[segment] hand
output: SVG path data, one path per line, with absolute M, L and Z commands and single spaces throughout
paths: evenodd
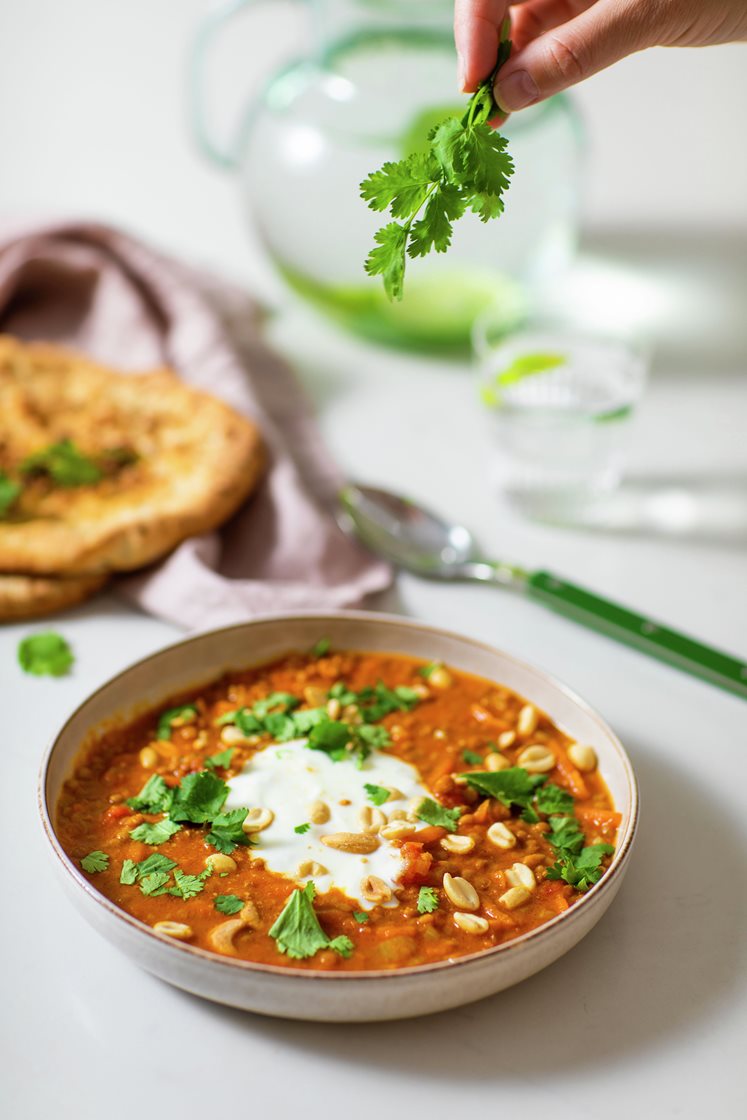
M 462 88 L 471 93 L 495 66 L 501 23 L 510 9 L 513 50 L 510 59 L 501 70 L 494 90 L 497 103 L 508 113 L 542 100 L 573 85 L 634 52 L 652 46 L 701 46 L 747 39 L 747 2 L 743 0 L 522 0 L 509 6 L 508 0 L 455 0 L 455 35 Z

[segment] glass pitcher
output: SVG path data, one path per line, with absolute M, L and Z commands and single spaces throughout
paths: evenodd
M 449 253 L 408 261 L 403 302 L 389 303 L 379 278 L 368 278 L 362 269 L 376 230 L 390 219 L 369 209 L 359 196 L 359 183 L 386 160 L 395 160 L 425 145 L 428 131 L 449 113 L 462 113 L 466 100 L 457 93 L 452 0 L 310 0 L 315 32 L 310 54 L 276 73 L 243 115 L 234 151 L 222 151 L 211 139 L 204 115 L 203 93 L 205 61 L 215 37 L 228 17 L 261 0 L 232 0 L 212 13 L 198 35 L 192 61 L 194 127 L 201 149 L 214 161 L 239 174 L 243 203 L 278 271 L 295 291 L 335 319 L 367 337 L 395 345 L 442 350 L 467 346 L 473 320 L 490 305 L 504 313 L 507 332 L 519 324 L 536 289 L 568 265 L 577 236 L 581 130 L 571 103 L 562 95 L 512 117 L 505 127 L 516 169 L 501 218 L 486 225 L 470 212 L 456 223 Z

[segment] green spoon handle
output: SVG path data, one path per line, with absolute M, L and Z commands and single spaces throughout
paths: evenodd
M 747 663 L 662 625 L 646 617 L 603 598 L 546 571 L 536 571 L 528 575 L 526 589 L 530 597 L 576 621 L 642 651 L 653 657 L 747 699 Z

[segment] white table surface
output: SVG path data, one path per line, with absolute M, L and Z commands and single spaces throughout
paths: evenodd
M 224 1114 L 317 1120 L 346 1115 L 368 1120 L 394 1110 L 401 1116 L 521 1115 L 543 1106 L 555 1118 L 738 1116 L 744 1069 L 744 867 L 746 703 L 639 656 L 508 594 L 481 588 L 432 586 L 404 576 L 381 604 L 486 639 L 552 671 L 601 710 L 629 748 L 644 799 L 640 835 L 628 876 L 612 909 L 580 946 L 550 969 L 496 998 L 433 1018 L 388 1025 L 331 1027 L 270 1020 L 225 1009 L 183 994 L 141 972 L 85 925 L 60 892 L 36 814 L 36 777 L 44 745 L 78 701 L 128 662 L 178 637 L 176 630 L 104 597 L 55 621 L 78 655 L 73 673 L 61 681 L 25 677 L 14 663 L 17 642 L 34 624 L 0 628 L 0 691 L 4 768 L 1 801 L 4 919 L 0 924 L 0 958 L 3 964 L 0 1106 L 12 1118 L 165 1115 L 192 1118 Z M 344 468 L 359 477 L 402 487 L 476 528 L 487 550 L 558 571 L 747 657 L 745 533 L 671 537 L 551 529 L 518 522 L 502 510 L 488 480 L 489 435 L 475 408 L 472 378 L 466 365 L 397 356 L 342 337 L 291 307 L 271 324 L 271 337 L 297 367 L 318 408 L 325 437 Z M 91 149 L 99 118 L 130 86 L 121 43 L 133 42 L 149 14 L 154 21 L 137 76 L 145 85 L 129 108 L 145 153 L 158 149 L 164 130 L 179 128 L 177 107 L 163 93 L 164 74 L 173 81 L 195 5 L 132 4 L 102 55 L 111 64 L 100 102 L 85 116 L 74 68 L 93 56 L 97 74 L 106 66 L 89 41 L 102 33 L 102 6 L 80 0 L 65 4 L 67 76 L 58 98 L 37 88 L 28 92 L 29 116 L 52 146 L 33 146 L 7 115 L 0 207 L 90 205 L 101 213 L 251 279 L 263 275 L 261 262 L 243 249 L 230 189 L 179 147 L 180 192 L 174 211 L 118 159 L 126 130 L 114 135 L 106 161 Z M 667 478 L 681 490 L 685 478 L 706 476 L 738 506 L 747 468 L 744 322 L 733 284 L 725 283 L 708 324 L 688 337 L 688 293 L 680 291 L 641 417 L 630 469 L 641 479 Z M 54 59 L 63 6 L 35 2 L 3 10 L 4 31 L 17 34 L 3 77 L 17 98 L 25 98 L 23 55 Z M 706 234 L 691 248 L 705 281 L 706 248 L 723 281 L 729 243 Z M 639 247 L 671 277 L 687 246 L 671 240 Z M 62 159 L 56 180 L 39 178 L 63 131 L 77 169 Z M 43 33 L 34 41 L 32 20 L 44 15 Z M 745 280 L 736 255 L 733 276 Z

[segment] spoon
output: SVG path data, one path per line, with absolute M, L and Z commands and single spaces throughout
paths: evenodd
M 365 546 L 397 566 L 425 578 L 447 581 L 477 581 L 525 592 L 529 597 L 596 631 L 612 637 L 655 658 L 747 699 L 747 663 L 706 645 L 546 571 L 530 571 L 510 563 L 488 559 L 482 555 L 469 529 L 449 522 L 411 500 L 379 488 L 350 484 L 339 492 L 339 522 L 346 532 L 356 535 Z

